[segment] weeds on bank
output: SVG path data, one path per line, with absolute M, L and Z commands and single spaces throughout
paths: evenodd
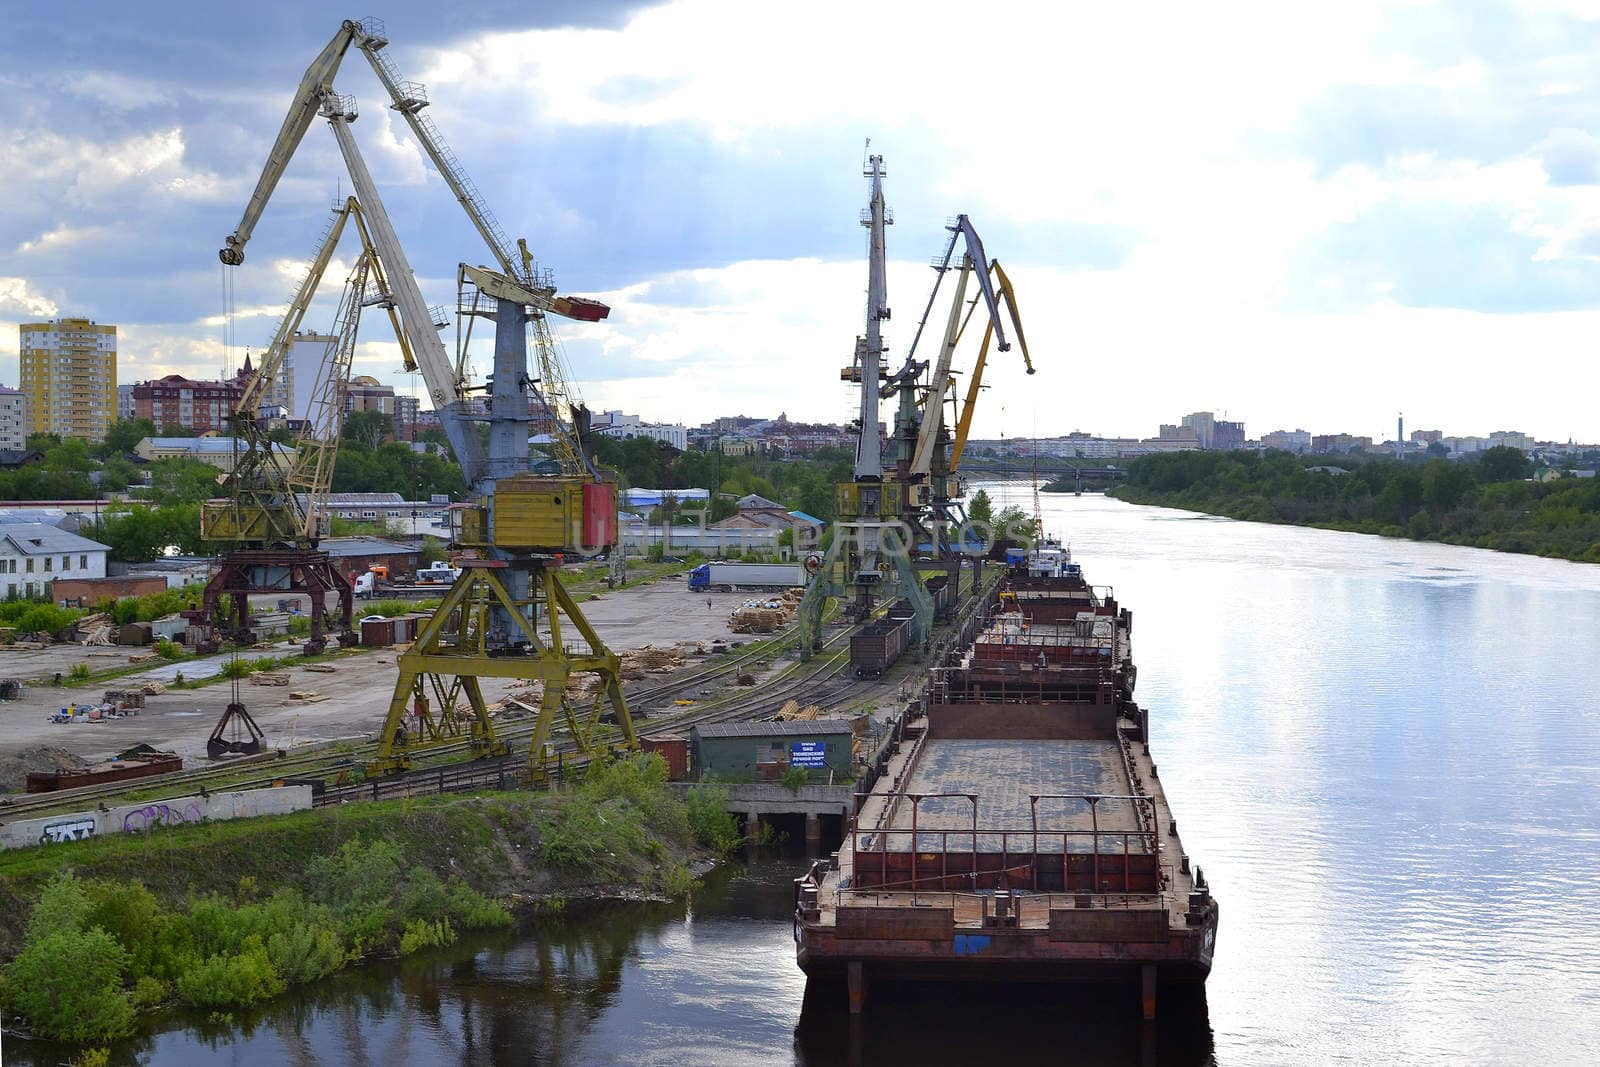
M 310 894 L 284 887 L 261 899 L 253 878 L 244 878 L 231 899 L 212 894 L 191 899 L 185 908 L 166 910 L 143 884 L 116 880 L 82 880 L 65 871 L 47 883 L 28 923 L 21 951 L 0 977 L 0 999 L 42 1036 L 83 1043 L 113 1040 L 133 1032 L 136 1014 L 175 999 L 191 1005 L 218 1010 L 248 1005 L 281 993 L 287 986 L 314 981 L 366 956 L 412 952 L 453 943 L 458 931 L 508 925 L 512 918 L 508 910 L 455 877 L 442 881 L 430 870 L 405 865 L 398 846 L 382 839 L 368 843 L 348 841 L 338 852 L 311 860 L 307 871 Z

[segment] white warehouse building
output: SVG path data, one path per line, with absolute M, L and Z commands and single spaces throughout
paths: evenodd
M 25 597 L 42 596 L 49 592 L 51 582 L 58 577 L 99 579 L 106 577 L 107 546 L 43 523 L 0 524 L 0 595 Z

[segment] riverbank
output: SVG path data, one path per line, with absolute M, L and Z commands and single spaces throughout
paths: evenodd
M 1140 457 L 1130 466 L 1127 482 L 1107 494 L 1129 503 L 1175 508 L 1244 520 L 1427 541 L 1582 562 L 1600 562 L 1600 481 L 1548 472 L 1549 481 L 1533 481 L 1530 461 L 1515 449 L 1494 448 L 1471 460 L 1429 459 L 1423 462 L 1344 456 L 1295 456 L 1282 452 L 1183 452 Z
M 713 790 L 693 791 L 683 800 L 668 788 L 659 756 L 599 766 L 583 784 L 560 794 L 518 792 L 377 802 L 264 818 L 178 827 L 0 854 L 0 955 L 8 960 L 1 986 L 9 1023 L 21 1015 L 32 1033 L 82 1044 L 110 1042 L 136 1031 L 140 1014 L 182 1004 L 225 1014 L 363 961 L 401 956 L 452 943 L 462 931 L 511 925 L 517 915 L 559 913 L 571 902 L 680 897 L 693 887 L 695 871 L 739 840 L 734 821 Z

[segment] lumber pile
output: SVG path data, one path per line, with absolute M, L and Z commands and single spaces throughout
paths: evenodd
M 823 713 L 818 705 L 812 704 L 802 707 L 797 700 L 790 699 L 778 712 L 776 718 L 780 721 L 814 721 Z
M 115 643 L 116 628 L 111 616 L 105 613 L 96 613 L 80 617 L 75 625 L 80 645 L 86 646 L 107 646 Z
M 262 686 L 288 686 L 290 679 L 289 674 L 272 672 L 255 672 L 248 676 L 250 684 Z

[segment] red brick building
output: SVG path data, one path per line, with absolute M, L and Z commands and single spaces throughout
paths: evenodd
M 159 430 L 172 425 L 181 426 L 197 434 L 226 431 L 228 417 L 236 406 L 253 371 L 247 355 L 244 366 L 231 381 L 192 380 L 176 374 L 133 386 L 134 417 L 151 419 Z

